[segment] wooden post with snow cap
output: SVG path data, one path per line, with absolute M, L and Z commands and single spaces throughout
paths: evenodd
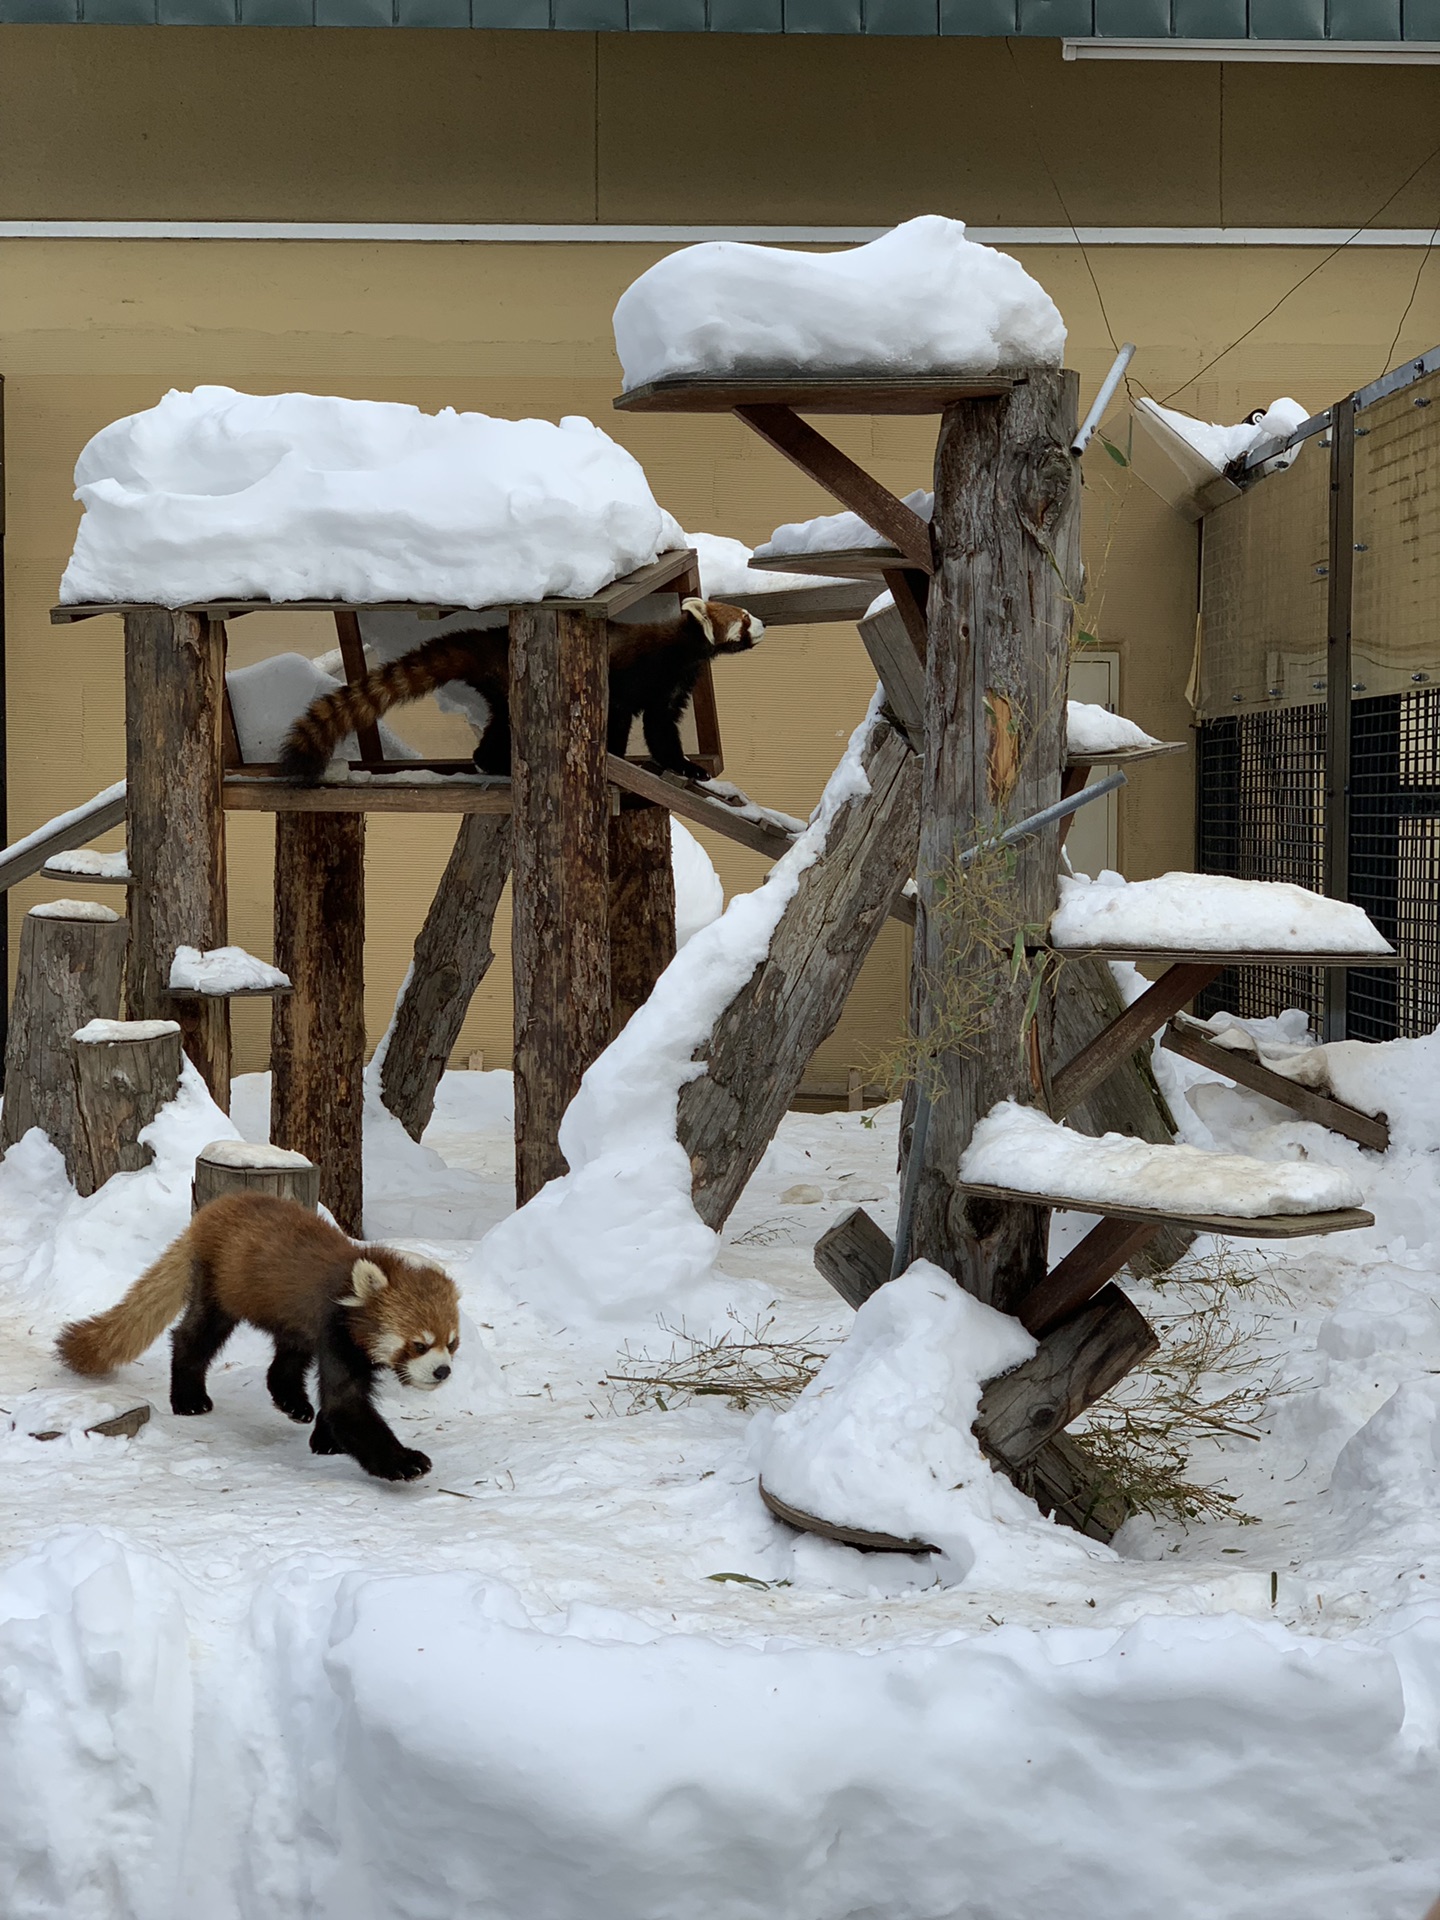
M 127 847 L 133 920 L 126 1007 L 131 1019 L 179 1018 L 184 1048 L 222 1109 L 229 1109 L 230 1013 L 224 999 L 170 1000 L 170 971 L 176 948 L 185 943 L 205 952 L 228 942 L 223 776 L 224 689 L 224 623 L 201 614 L 150 608 L 124 615 L 127 771 Z
M 364 814 L 285 812 L 276 815 L 274 886 L 274 958 L 293 983 L 292 992 L 273 1001 L 271 1052 L 271 1131 L 276 1144 L 302 1154 L 319 1169 L 319 1196 L 343 1230 L 358 1238 L 363 1233 L 364 977 Z
M 1048 997 L 1036 991 L 1025 949 L 1042 938 L 1057 897 L 1057 829 L 1052 826 L 957 875 L 958 854 L 1057 800 L 1065 754 L 1065 699 L 1072 603 L 1078 584 L 1080 480 L 1069 446 L 1076 432 L 1078 383 L 1074 373 L 1037 368 L 999 397 L 957 401 L 944 412 L 935 465 L 934 570 L 930 593 L 913 1016 L 934 1100 L 916 1190 L 910 1252 L 945 1267 L 978 1298 L 1007 1312 L 1045 1275 L 1048 1215 L 1038 1207 L 967 1201 L 956 1189 L 959 1161 L 977 1121 L 1002 1099 L 1042 1100 Z
M 7 1037 L 3 1113 L 0 1117 L 0 1150 L 7 1150 L 31 1128 L 38 1125 L 64 1155 L 69 1175 L 81 1192 L 91 1192 L 89 1154 L 77 1101 L 71 1036 L 91 1020 L 118 1017 L 129 927 L 113 910 L 94 903 L 61 899 L 33 907 L 23 921 L 15 989 Z
M 608 901 L 609 790 L 606 771 L 607 627 L 603 618 L 535 604 L 511 610 L 510 621 L 512 758 L 513 942 L 516 1189 L 521 1206 L 567 1167 L 558 1143 L 558 1126 L 585 1070 L 609 1042 L 612 1017 Z
M 139 1134 L 178 1093 L 182 1061 L 181 1030 L 177 1021 L 165 1020 L 130 1022 L 94 1019 L 73 1034 L 71 1044 L 78 1108 L 89 1164 L 76 1172 L 76 1186 L 81 1195 L 95 1191 L 115 1173 L 141 1170 L 155 1158 L 152 1146 L 140 1143 Z
M 196 1158 L 192 1188 L 192 1212 L 217 1198 L 238 1193 L 255 1193 L 293 1201 L 314 1211 L 319 1202 L 320 1170 L 302 1154 L 263 1143 L 253 1143 L 237 1140 L 223 1140 L 211 1143 Z

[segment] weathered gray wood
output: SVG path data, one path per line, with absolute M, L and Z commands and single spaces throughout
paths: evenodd
M 152 1410 L 148 1403 L 142 1403 L 124 1412 L 90 1426 L 84 1430 L 87 1435 L 134 1438 L 150 1419 Z M 64 1429 L 51 1429 L 33 1433 L 29 1437 L 42 1441 L 52 1441 L 61 1437 Z
M 125 615 L 125 659 L 128 865 L 133 878 L 129 907 L 133 917 L 126 1006 L 130 1018 L 179 1017 L 184 1047 L 222 1110 L 229 1108 L 230 1010 L 225 1000 L 192 1000 L 176 1005 L 169 998 L 170 969 L 177 946 L 187 943 L 203 951 L 228 944 L 223 790 L 224 630 L 221 622 L 190 613 L 148 608 Z
M 80 1191 L 91 1192 L 89 1155 L 77 1100 L 70 1036 L 93 1019 L 118 1017 L 128 934 L 128 923 L 108 909 L 59 900 L 31 910 L 22 923 L 19 958 L 6 1047 L 3 1114 L 0 1118 L 0 1151 L 7 1150 L 31 1128 L 38 1125 L 65 1157 L 67 1172 Z M 74 918 L 64 912 L 74 906 Z
M 923 742 L 925 669 L 924 658 L 918 650 L 897 606 L 891 606 L 858 622 L 859 634 L 884 688 L 886 702 L 899 724 L 916 746 Z
M 1179 1222 L 1199 1232 L 1248 1238 L 1297 1238 L 1374 1226 L 1374 1215 L 1361 1208 L 1264 1215 L 1206 1213 L 1175 1208 L 1159 1208 L 1094 1201 L 1069 1195 L 1041 1192 L 1018 1184 L 1013 1187 L 970 1182 L 961 1183 L 960 1191 L 970 1199 L 984 1203 L 1031 1204 L 1050 1210 L 1068 1210 L 1144 1222 Z
M 1106 1076 L 1066 1110 L 1065 1118 L 1072 1127 L 1095 1138 L 1111 1131 L 1154 1144 L 1169 1144 L 1176 1132 L 1173 1118 L 1151 1070 L 1149 1047 L 1126 1052 Z M 1052 1057 L 1056 1063 L 1071 1061 L 1123 1014 L 1124 1004 L 1108 963 L 1095 957 L 1067 961 L 1057 967 L 1052 977 Z M 1135 1274 L 1152 1275 L 1169 1270 L 1195 1239 L 1192 1230 L 1173 1224 L 1162 1226 L 1145 1246 L 1133 1249 L 1128 1261 Z
M 1302 1118 L 1330 1129 L 1374 1151 L 1387 1151 L 1391 1134 L 1385 1117 L 1368 1114 L 1273 1071 L 1254 1056 L 1240 1050 L 1219 1046 L 1210 1038 L 1172 1021 L 1162 1037 L 1163 1047 L 1290 1108 Z
M 837 811 L 819 857 L 803 872 L 764 959 L 718 1020 L 699 1054 L 707 1071 L 681 1088 L 677 1133 L 691 1160 L 694 1206 L 708 1225 L 718 1228 L 734 1205 L 789 1106 L 817 1045 L 834 1029 L 851 986 L 912 867 L 918 831 L 920 763 L 901 736 L 885 722 L 875 722 L 862 753 L 870 790 Z
M 140 1170 L 155 1158 L 152 1146 L 140 1143 L 138 1135 L 177 1094 L 181 1071 L 181 1034 L 178 1022 L 125 1022 L 106 1037 L 82 1037 L 84 1028 L 71 1041 L 78 1108 L 89 1162 L 76 1177 L 77 1190 L 83 1194 L 95 1191 L 117 1172 Z
M 274 898 L 274 959 L 293 982 L 293 991 L 272 1001 L 271 1136 L 276 1145 L 301 1153 L 318 1167 L 320 1197 L 345 1232 L 361 1237 L 363 1210 L 362 1116 L 365 1045 L 364 992 L 364 815 L 282 814 L 276 824 Z
M 533 606 L 510 613 L 512 761 L 514 1054 L 517 1203 L 522 1205 L 567 1166 L 558 1144 L 559 1123 L 587 1068 L 609 1041 L 611 1019 L 608 893 L 606 738 L 608 651 L 605 622 L 577 614 Z
M 1022 1465 L 1091 1404 L 1158 1349 L 1159 1342 L 1143 1316 L 1117 1286 L 1109 1285 L 1081 1310 L 1043 1338 L 1033 1357 L 986 1386 L 975 1418 L 975 1431 L 983 1446 L 1007 1465 Z
M 1034 1498 L 1041 1509 L 1086 1536 L 1108 1543 L 1131 1513 L 1126 1501 L 1112 1489 L 1086 1449 L 1082 1438 L 1058 1432 L 1022 1467 L 1009 1474 L 1019 1489 Z
M 1163 1229 L 1160 1221 L 1137 1221 L 1103 1217 L 1019 1305 L 1018 1316 L 1027 1330 L 1040 1337 L 1092 1298 L 1158 1234 Z
M 757 1486 L 763 1503 L 775 1517 L 796 1529 L 868 1551 L 932 1554 L 939 1549 L 924 1541 L 831 1522 L 791 1505 L 772 1493 L 761 1478 Z
M 881 1227 L 861 1208 L 855 1209 L 818 1239 L 813 1251 L 814 1266 L 847 1304 L 856 1309 L 892 1277 L 893 1243 Z
M 84 846 L 124 821 L 126 809 L 125 794 L 111 795 L 108 790 L 76 810 L 76 815 L 52 831 L 34 837 L 28 836 L 0 853 L 0 895 L 44 867 L 50 858 L 60 853 Z
M 293 1201 L 312 1210 L 319 1205 L 320 1170 L 302 1155 L 279 1148 L 222 1140 L 207 1147 L 196 1158 L 192 1183 L 192 1213 L 216 1198 L 239 1193 L 255 1193 Z
M 1065 751 L 1065 696 L 1072 603 L 1079 586 L 1079 483 L 1069 446 L 1076 427 L 1077 380 L 1071 373 L 1034 369 L 1005 398 L 957 403 L 944 414 L 935 468 L 934 572 L 929 591 L 922 830 L 916 877 L 919 901 L 913 980 L 914 1021 L 922 1046 L 933 1049 L 933 1108 L 917 1190 L 912 1251 L 948 1269 L 977 1297 L 1006 1311 L 1046 1272 L 1046 1220 L 1038 1207 L 967 1205 L 956 1184 L 959 1159 L 979 1118 L 1001 1099 L 1036 1100 L 1042 1093 L 1041 1059 L 1049 1053 L 1048 1007 L 1031 1004 L 1032 964 L 1012 967 L 1011 950 L 1044 931 L 1056 902 L 1057 828 L 1027 837 L 1009 857 L 977 863 L 966 886 L 955 886 L 956 854 L 1057 800 Z
M 420 1138 L 433 1113 L 435 1093 L 455 1045 L 474 994 L 493 962 L 492 934 L 496 910 L 511 868 L 511 834 L 509 817 L 471 814 L 462 820 L 452 853 L 416 942 L 411 970 L 398 1002 L 380 1074 L 381 1098 L 415 1140 Z
M 735 841 L 774 860 L 781 858 L 793 843 L 794 834 L 777 821 L 753 818 L 728 802 L 675 774 L 662 774 L 612 755 L 607 756 L 607 777 L 616 786 Z
M 612 1034 L 617 1034 L 637 1009 L 645 1002 L 676 951 L 676 905 L 669 812 L 659 806 L 630 806 L 609 819 L 609 919 Z

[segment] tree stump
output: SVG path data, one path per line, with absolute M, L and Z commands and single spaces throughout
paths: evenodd
M 929 595 L 917 928 L 912 989 L 915 1030 L 933 1104 L 917 1189 L 911 1253 L 945 1267 L 978 1298 L 1007 1312 L 1046 1272 L 1047 1214 L 1034 1207 L 965 1200 L 955 1189 L 959 1159 L 979 1118 L 1001 1099 L 1039 1100 L 1049 1046 L 1047 1005 L 1025 956 L 1026 943 L 1042 939 L 1057 897 L 1058 832 L 1054 825 L 1003 853 L 981 856 L 960 876 L 956 856 L 1057 799 L 1065 750 L 1065 701 L 1072 600 L 1078 581 L 1079 484 L 1069 447 L 1076 425 L 1077 380 L 1072 373 L 1033 368 L 1005 397 L 959 402 L 945 411 L 937 450 L 934 537 L 936 568 Z
M 528 606 L 510 613 L 512 760 L 514 1051 L 517 1204 L 522 1205 L 567 1166 L 558 1144 L 558 1126 L 586 1068 L 607 1045 L 612 1024 L 607 893 L 609 793 L 606 771 L 608 652 L 606 622 L 546 606 Z
M 276 815 L 274 902 L 274 963 L 292 979 L 292 993 L 273 1000 L 271 1131 L 276 1144 L 302 1154 L 319 1169 L 319 1195 L 344 1231 L 358 1238 L 363 1230 L 364 982 L 364 814 L 281 812 Z
M 511 867 L 511 825 L 508 817 L 476 814 L 462 819 L 455 845 L 416 944 L 410 973 L 399 997 L 379 1077 L 382 1102 L 418 1141 L 433 1113 L 436 1089 L 458 1039 L 469 1004 L 494 959 L 491 938 L 496 910 Z
M 294 1201 L 314 1211 L 319 1201 L 320 1170 L 301 1154 L 264 1144 L 224 1140 L 209 1144 L 196 1158 L 192 1189 L 192 1212 L 217 1198 L 238 1193 L 257 1193 Z
M 872 728 L 861 756 L 870 790 L 837 811 L 819 857 L 803 873 L 771 941 L 768 954 L 719 1018 L 699 1057 L 708 1069 L 680 1089 L 676 1132 L 692 1163 L 694 1205 L 705 1223 L 717 1229 L 727 1217 L 787 1111 L 816 1047 L 834 1029 L 851 986 L 913 868 L 919 824 L 920 762 L 899 733 L 881 719 Z
M 82 1195 L 95 1191 L 117 1172 L 139 1170 L 153 1161 L 154 1149 L 138 1135 L 177 1094 L 181 1071 L 181 1029 L 176 1021 L 116 1022 L 95 1019 L 72 1036 L 71 1046 L 79 1113 L 89 1164 L 76 1172 L 76 1187 Z
M 643 1005 L 676 952 L 676 901 L 671 851 L 670 815 L 660 806 L 625 806 L 609 819 L 609 922 L 611 998 L 611 1037 L 618 1034 L 639 1006 Z
M 59 900 L 31 908 L 22 925 L 19 959 L 6 1048 L 3 1115 L 0 1119 L 0 1151 L 7 1150 L 33 1126 L 39 1126 L 64 1155 L 68 1175 L 80 1191 L 91 1192 L 89 1154 L 77 1100 L 70 1037 L 92 1020 L 118 1017 L 129 927 L 125 920 L 108 908 L 86 902 Z
M 210 999 L 171 1004 L 169 975 L 176 947 L 187 943 L 203 951 L 227 945 L 227 901 L 223 798 L 224 625 L 191 613 L 149 609 L 125 614 L 127 782 L 127 845 L 133 925 L 126 1008 L 132 1019 L 179 1018 L 184 1046 L 222 1110 L 229 1106 L 230 1016 L 226 1000 Z

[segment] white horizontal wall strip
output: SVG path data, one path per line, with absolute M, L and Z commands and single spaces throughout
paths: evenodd
M 0 220 L 0 239 L 352 242 L 356 243 L 542 244 L 617 243 L 666 245 L 723 240 L 784 244 L 849 245 L 874 239 L 890 229 L 882 227 L 791 226 L 727 226 L 393 223 L 352 222 Z M 1435 229 L 1323 228 L 972 226 L 966 231 L 977 241 L 1009 246 L 1334 247 L 1346 243 L 1359 247 L 1424 248 L 1436 242 Z

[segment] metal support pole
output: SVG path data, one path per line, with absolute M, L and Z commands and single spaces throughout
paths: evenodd
M 1323 885 L 1326 896 L 1341 900 L 1349 899 L 1352 636 L 1354 529 L 1354 457 L 1355 395 L 1351 394 L 1331 408 L 1329 547 L 1327 627 L 1327 689 Z M 1327 1042 L 1347 1038 L 1346 970 L 1332 967 L 1325 973 L 1322 1038 Z

